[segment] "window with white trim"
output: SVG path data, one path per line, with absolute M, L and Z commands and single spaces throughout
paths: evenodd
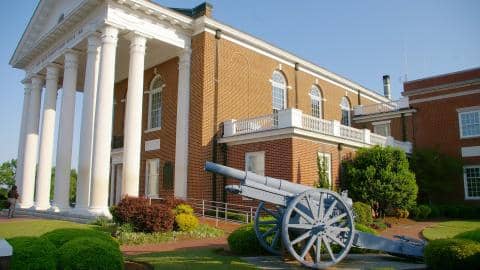
M 146 174 L 145 193 L 147 197 L 158 197 L 159 195 L 159 185 L 160 163 L 160 159 L 150 159 L 146 160 Z
M 459 112 L 460 135 L 461 138 L 465 138 L 476 137 L 480 136 L 480 110 L 473 110 L 471 111 L 465 111 Z
M 464 178 L 465 198 L 468 199 L 480 199 L 480 165 L 478 166 L 465 166 L 464 169 Z
M 350 126 L 351 124 L 351 107 L 350 102 L 347 97 L 343 97 L 340 104 L 341 112 L 341 124 L 346 126 Z
M 245 154 L 245 170 L 260 175 L 265 175 L 265 152 L 261 151 L 263 152 L 249 152 Z
M 148 129 L 160 129 L 162 120 L 162 90 L 165 85 L 163 81 L 160 76 L 156 76 L 152 81 L 150 85 L 149 100 Z
M 272 100 L 273 112 L 276 113 L 279 111 L 284 110 L 286 107 L 287 102 L 286 101 L 286 91 L 287 87 L 286 80 L 285 76 L 279 71 L 275 70 L 272 76 L 272 81 L 271 79 L 272 87 Z
M 382 122 L 372 123 L 373 127 L 373 132 L 375 133 L 386 137 L 391 135 L 390 122 L 391 121 L 386 121 Z
M 316 85 L 313 85 L 310 91 L 311 105 L 311 110 L 312 116 L 319 118 L 322 118 L 322 98 L 321 93 L 319 89 Z
M 330 188 L 332 187 L 332 180 L 331 161 L 331 155 L 330 153 L 326 153 L 318 152 L 318 154 L 320 161 L 325 168 L 325 172 L 327 175 L 328 180 Z

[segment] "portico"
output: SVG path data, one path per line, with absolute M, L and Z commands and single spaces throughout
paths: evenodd
M 21 198 L 20 208 L 89 216 L 110 216 L 109 205 L 112 141 L 112 119 L 114 91 L 114 84 L 118 81 L 128 78 L 128 85 L 125 98 L 124 141 L 122 160 L 123 169 L 119 191 L 122 196 L 139 196 L 140 172 L 142 141 L 142 118 L 144 87 L 144 70 L 178 56 L 178 100 L 176 121 L 175 196 L 186 197 L 186 170 L 188 162 L 188 113 L 189 107 L 191 51 L 190 46 L 192 19 L 156 5 L 151 5 L 147 0 L 141 7 L 131 1 L 66 1 L 42 0 L 39 5 L 10 63 L 13 67 L 25 70 L 26 76 L 23 82 L 25 91 L 18 154 L 18 171 L 16 181 Z M 75 115 L 75 99 L 80 95 L 84 95 L 81 111 L 79 143 L 77 192 L 75 207 L 71 207 L 69 200 L 70 171 L 77 164 L 71 164 Z M 55 159 L 56 173 L 52 202 L 50 199 L 51 171 L 53 166 L 55 139 L 54 135 L 57 130 L 58 136 Z M 61 99 L 61 108 L 56 110 L 57 96 Z M 59 114 L 59 125 L 55 125 L 55 114 Z M 44 17 L 59 19 L 55 24 Z

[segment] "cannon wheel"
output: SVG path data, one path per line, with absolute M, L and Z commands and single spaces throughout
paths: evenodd
M 290 201 L 284 215 L 282 225 L 282 238 L 284 246 L 297 260 L 305 266 L 318 269 L 324 269 L 333 265 L 341 261 L 348 253 L 352 245 L 354 238 L 354 225 L 352 213 L 347 205 L 339 195 L 329 190 L 323 189 L 312 189 L 304 192 L 298 195 Z
M 281 253 L 280 247 L 279 243 L 281 235 L 281 226 L 283 218 L 284 208 L 277 205 L 275 209 L 267 209 L 264 202 L 260 202 L 258 206 L 255 214 L 254 223 L 254 229 L 257 237 L 262 247 L 270 253 L 276 255 L 280 255 Z M 272 216 L 274 219 L 265 220 L 260 219 L 266 216 Z

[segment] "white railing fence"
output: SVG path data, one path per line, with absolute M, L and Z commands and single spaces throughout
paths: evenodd
M 377 104 L 367 105 L 363 105 L 355 106 L 354 110 L 354 114 L 355 116 L 364 115 L 397 111 L 401 109 L 409 108 L 409 102 L 408 98 L 403 98 L 398 100 Z
M 348 126 L 340 125 L 340 137 L 341 137 L 358 141 L 363 142 L 364 140 L 363 135 L 363 131 L 359 129 L 353 128 Z
M 274 119 L 273 115 L 269 114 L 271 115 L 267 115 L 241 120 L 239 120 L 235 122 L 235 134 L 243 134 L 255 132 L 272 129 L 274 126 Z
M 333 123 L 332 121 L 324 120 L 319 118 L 304 114 L 302 114 L 302 128 L 309 130 L 318 132 L 324 134 L 333 135 Z
M 191 205 L 196 215 L 204 217 L 215 218 L 217 227 L 219 221 L 225 221 L 239 223 L 248 223 L 253 222 L 254 217 L 257 207 L 231 203 L 206 200 L 202 199 L 193 199 L 191 198 L 187 200 L 187 203 Z

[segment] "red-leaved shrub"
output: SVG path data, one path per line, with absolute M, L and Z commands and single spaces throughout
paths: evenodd
M 170 231 L 173 229 L 174 219 L 174 214 L 170 207 L 166 205 L 150 205 L 148 199 L 141 197 L 139 198 L 129 197 L 128 196 L 121 200 L 119 204 L 112 209 L 112 214 L 114 221 L 120 224 L 128 223 L 132 225 L 135 231 L 152 232 L 161 232 Z

